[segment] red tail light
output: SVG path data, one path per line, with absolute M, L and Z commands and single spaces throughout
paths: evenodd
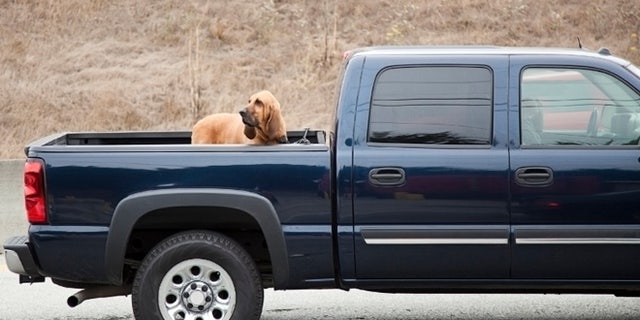
M 43 224 L 47 222 L 46 202 L 44 186 L 44 164 L 42 160 L 38 159 L 28 159 L 25 165 L 24 176 L 24 184 L 25 202 L 28 221 L 32 224 Z

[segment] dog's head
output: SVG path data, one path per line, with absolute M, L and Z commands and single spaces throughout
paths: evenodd
M 251 96 L 246 107 L 240 112 L 245 128 L 244 133 L 250 139 L 259 138 L 262 143 L 269 144 L 284 143 L 288 142 L 285 123 L 282 117 L 279 102 L 271 92 L 265 90 L 257 93 Z

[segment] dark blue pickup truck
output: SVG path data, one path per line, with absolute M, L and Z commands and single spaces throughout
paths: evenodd
M 288 132 L 291 144 L 270 146 L 189 144 L 190 132 L 82 133 L 60 134 L 34 142 L 26 148 L 25 195 L 30 225 L 28 236 L 9 238 L 4 245 L 8 267 L 24 282 L 36 282 L 48 277 L 61 286 L 84 289 L 68 299 L 72 306 L 90 298 L 131 294 L 135 319 L 259 319 L 262 309 L 263 289 L 355 288 L 383 292 L 436 293 L 450 292 L 527 293 L 606 293 L 628 296 L 640 295 L 640 69 L 608 52 L 564 49 L 481 47 L 377 47 L 347 52 L 335 109 L 335 128 L 331 131 Z

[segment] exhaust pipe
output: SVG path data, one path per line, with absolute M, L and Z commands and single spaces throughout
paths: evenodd
M 88 288 L 82 290 L 69 297 L 67 300 L 68 307 L 75 307 L 82 303 L 83 301 L 92 299 L 99 298 L 127 295 L 131 294 L 132 289 L 130 284 L 126 286 L 100 286 Z

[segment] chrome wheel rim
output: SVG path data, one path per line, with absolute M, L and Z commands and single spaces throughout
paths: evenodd
M 232 279 L 226 270 L 214 262 L 203 259 L 190 259 L 177 264 L 166 273 L 160 284 L 158 294 L 158 304 L 164 319 L 171 320 L 226 320 L 230 319 L 236 304 L 236 293 Z

